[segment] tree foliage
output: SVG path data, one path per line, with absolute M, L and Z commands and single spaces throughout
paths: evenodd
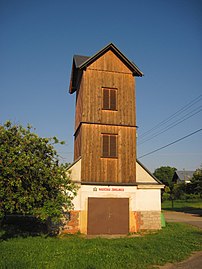
M 195 171 L 190 183 L 184 183 L 186 182 L 179 183 L 171 182 L 167 184 L 167 181 L 165 181 L 161 180 L 167 185 L 162 193 L 162 200 L 171 200 L 172 202 L 172 208 L 174 205 L 174 200 L 181 199 L 181 200 L 188 199 L 195 199 L 202 198 L 202 167 Z M 163 173 L 157 174 L 159 173 L 155 174 L 158 178 L 163 177 Z M 161 173 L 163 171 L 161 170 L 165 171 L 165 169 L 161 169 L 162 167 L 159 168 L 154 171 L 158 173 L 160 168 Z M 170 178 L 172 178 L 171 175 Z
M 63 209 L 69 210 L 72 206 L 72 200 L 76 193 L 76 187 L 71 181 L 66 171 L 66 165 L 59 164 L 59 157 L 54 147 L 55 144 L 62 143 L 56 137 L 50 138 L 42 138 L 33 132 L 32 127 L 28 125 L 26 129 L 20 125 L 15 125 L 8 121 L 4 125 L 0 126 L 0 215 L 13 214 L 27 214 L 35 216 L 43 220 L 50 218 L 53 220 L 58 219 L 61 215 Z
M 202 167 L 198 169 L 194 172 L 193 177 L 191 180 L 191 183 L 187 184 L 187 188 L 189 192 L 189 193 L 193 194 L 197 194 L 201 196 L 199 197 L 202 197 Z
M 157 168 L 154 172 L 154 176 L 158 179 L 164 184 L 169 187 L 173 186 L 172 185 L 172 179 L 174 174 L 177 169 L 173 167 L 167 166 L 161 166 L 163 167 Z

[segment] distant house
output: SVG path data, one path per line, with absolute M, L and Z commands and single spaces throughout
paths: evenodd
M 182 183 L 190 183 L 191 180 L 193 176 L 194 172 L 195 171 L 188 171 L 182 170 L 184 171 L 176 171 L 174 174 L 173 178 L 173 182 L 176 182 L 177 184 Z

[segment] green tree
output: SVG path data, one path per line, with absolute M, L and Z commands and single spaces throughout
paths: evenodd
M 162 202 L 168 200 L 170 200 L 170 188 L 167 186 L 165 186 L 164 190 L 162 192 Z
M 193 179 L 192 177 L 191 182 L 189 185 L 191 188 L 191 192 L 195 194 L 199 194 L 201 198 L 202 196 L 202 167 L 198 169 L 197 169 L 193 175 Z
M 177 169 L 173 167 L 167 166 L 163 166 L 159 168 L 157 168 L 154 172 L 154 176 L 162 182 L 168 188 L 165 188 L 162 192 L 162 200 L 169 199 L 172 201 L 172 209 L 174 205 L 174 198 L 175 200 L 178 192 L 178 188 L 176 188 L 176 187 L 172 180 L 174 174 Z
M 163 167 L 157 168 L 154 172 L 154 176 L 158 179 L 164 184 L 169 187 L 172 188 L 173 183 L 172 180 L 174 174 L 177 169 L 173 167 L 165 166 L 161 166 Z
M 184 196 L 186 192 L 186 185 L 185 183 L 181 183 L 177 184 L 175 183 L 171 189 L 171 198 L 172 200 L 183 199 Z
M 64 144 L 55 137 L 51 138 L 42 138 L 33 132 L 32 127 L 28 125 L 26 129 L 20 125 L 15 125 L 8 121 L 3 125 L 0 126 L 0 215 L 3 216 L 7 214 L 27 214 L 35 216 L 42 220 L 52 219 L 54 221 L 60 218 L 63 210 L 69 210 L 72 206 L 72 200 L 76 193 L 76 187 L 71 181 L 66 171 L 66 165 L 59 164 L 59 157 L 54 147 L 54 145 L 59 143 Z

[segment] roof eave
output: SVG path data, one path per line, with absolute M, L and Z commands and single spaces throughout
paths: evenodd
M 77 89 L 75 88 L 69 88 L 69 93 L 72 94 L 75 92 L 76 92 Z
M 69 88 L 69 93 L 72 94 L 76 91 L 77 91 L 78 83 L 78 81 L 75 81 L 75 78 L 79 76 L 79 72 L 81 72 L 79 68 L 76 65 L 74 57 L 73 59 L 72 67 L 71 78 Z

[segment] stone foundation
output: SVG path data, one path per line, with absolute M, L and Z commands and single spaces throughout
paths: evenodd
M 157 211 L 140 211 L 142 212 L 137 212 L 137 229 L 140 230 L 157 230 L 161 229 L 161 212 Z
M 130 223 L 129 232 L 138 232 L 142 230 L 157 230 L 161 229 L 161 212 L 159 211 L 137 211 L 135 212 L 131 212 L 130 215 L 130 219 L 131 217 Z M 80 222 L 80 217 L 81 211 L 72 211 L 68 213 L 66 218 L 63 218 L 63 225 L 61 230 L 60 233 L 65 234 L 73 234 L 77 233 L 81 231 Z
M 65 234 L 74 234 L 80 232 L 79 223 L 79 221 L 80 211 L 71 211 L 67 214 L 69 215 L 65 218 L 63 218 L 63 226 L 60 232 L 60 233 Z

